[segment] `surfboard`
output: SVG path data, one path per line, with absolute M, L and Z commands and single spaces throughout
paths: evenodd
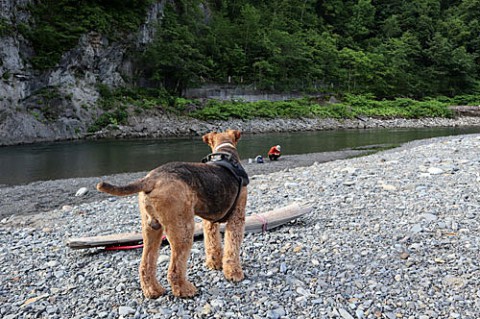
M 247 215 L 245 223 L 245 233 L 256 233 L 269 231 L 296 219 L 312 211 L 313 208 L 304 203 L 292 203 L 290 205 L 263 213 Z M 81 237 L 71 238 L 66 241 L 66 245 L 73 249 L 84 249 L 102 247 L 114 249 L 116 247 L 121 249 L 142 248 L 142 236 L 141 232 L 129 232 L 131 233 L 112 234 L 89 237 Z M 194 238 L 201 238 L 203 234 L 203 230 L 201 221 L 195 223 Z M 225 224 L 221 224 L 221 232 L 225 231 Z M 169 240 L 168 237 L 164 239 Z

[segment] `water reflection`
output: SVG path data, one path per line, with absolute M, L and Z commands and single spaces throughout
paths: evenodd
M 130 140 L 96 141 L 84 141 L 40 144 L 5 147 L 0 147 L 0 184 L 16 185 L 36 181 L 76 177 L 97 176 L 126 172 L 146 171 L 154 168 L 161 164 L 171 161 L 182 161 L 195 162 L 199 161 L 210 151 L 208 146 L 199 137 L 188 139 Z M 257 155 L 265 155 L 271 145 L 280 144 L 284 154 L 300 154 L 316 152 L 325 152 L 371 145 L 384 144 L 399 144 L 418 139 L 440 136 L 475 133 L 480 133 L 480 127 L 472 128 L 439 128 L 415 129 L 347 130 L 312 132 L 251 135 L 245 135 L 239 145 L 239 151 L 242 158 L 253 158 Z

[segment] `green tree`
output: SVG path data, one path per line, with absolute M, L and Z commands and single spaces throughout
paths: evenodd
M 202 77 L 208 73 L 211 62 L 207 59 L 203 53 L 202 43 L 197 40 L 198 36 L 205 30 L 206 26 L 198 23 L 200 14 L 194 6 L 190 8 L 191 12 L 176 13 L 177 8 L 172 5 L 168 5 L 165 9 L 165 16 L 153 42 L 144 54 L 144 62 L 147 70 L 149 70 L 151 80 L 157 81 L 168 90 L 176 94 L 181 95 L 184 89 L 195 85 L 201 82 Z

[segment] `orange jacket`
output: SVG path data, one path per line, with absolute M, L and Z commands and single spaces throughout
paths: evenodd
M 279 150 L 278 150 L 276 146 L 275 146 L 271 147 L 271 148 L 268 153 L 268 155 L 279 155 L 281 154 Z

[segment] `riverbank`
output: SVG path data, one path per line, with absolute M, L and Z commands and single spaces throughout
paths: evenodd
M 426 118 L 412 119 L 398 118 L 384 119 L 369 117 L 346 119 L 320 118 L 278 118 L 272 119 L 258 118 L 250 120 L 231 119 L 224 121 L 216 120 L 204 121 L 189 117 L 154 112 L 141 114 L 132 114 L 125 125 L 117 124 L 111 124 L 93 133 L 89 133 L 84 122 L 81 126 L 78 122 L 74 125 L 66 120 L 50 123 L 46 122 L 36 123 L 34 119 L 27 120 L 23 118 L 13 121 L 8 117 L 0 122 L 0 146 L 71 140 L 98 139 L 120 139 L 182 137 L 200 136 L 211 131 L 222 131 L 228 129 L 238 129 L 247 134 L 333 130 L 340 129 L 400 128 L 451 127 L 480 126 L 480 107 L 454 107 L 455 118 Z
M 240 130 L 244 133 L 249 134 L 313 131 L 344 129 L 398 128 L 452 127 L 480 126 L 480 116 L 459 116 L 455 118 L 431 118 L 409 119 L 401 118 L 383 119 L 367 117 L 350 119 L 314 118 L 289 119 L 285 118 L 244 120 L 232 119 L 225 121 L 201 121 L 196 119 L 169 115 L 160 115 L 155 117 L 141 116 L 131 116 L 128 125 L 110 125 L 99 131 L 85 137 L 93 139 L 120 138 L 148 138 L 173 137 L 200 136 L 211 131 L 223 131 L 230 128 Z
M 204 266 L 203 242 L 194 242 L 187 275 L 200 291 L 197 297 L 185 300 L 172 297 L 165 275 L 170 248 L 166 246 L 161 248 L 158 270 L 159 281 L 167 288 L 167 295 L 155 300 L 143 299 L 138 279 L 139 250 L 106 252 L 101 250 L 73 251 L 64 245 L 68 237 L 138 231 L 140 227 L 136 197 L 111 198 L 51 211 L 34 220 L 27 216 L 13 224 L 7 221 L 0 227 L 0 234 L 6 244 L 0 251 L 0 312 L 3 318 L 29 317 L 70 318 L 90 317 L 107 318 L 204 318 L 476 318 L 480 309 L 480 273 L 478 265 L 478 251 L 480 247 L 479 194 L 478 152 L 480 140 L 479 134 L 415 141 L 398 148 L 366 156 L 317 164 L 254 176 L 249 187 L 247 214 L 266 211 L 297 201 L 306 202 L 313 207 L 313 212 L 297 221 L 267 233 L 247 235 L 241 250 L 246 279 L 238 284 L 227 282 L 219 272 L 206 270 Z
M 29 184 L 13 186 L 0 186 L 0 221 L 13 215 L 32 215 L 39 214 L 56 209 L 60 209 L 64 206 L 70 206 L 97 201 L 104 200 L 111 196 L 104 193 L 98 192 L 95 187 L 100 180 L 106 180 L 120 184 L 125 184 L 133 180 L 145 176 L 147 172 L 136 172 L 97 177 L 77 178 L 34 182 Z M 315 162 L 320 163 L 357 156 L 373 151 L 369 149 L 362 150 L 346 150 L 334 152 L 328 152 L 304 154 L 300 155 L 287 155 L 282 157 L 281 160 L 274 162 L 267 161 L 263 164 L 249 163 L 246 159 L 242 163 L 250 176 L 262 174 L 266 174 L 298 167 L 312 166 Z M 87 192 L 81 196 L 75 196 L 77 191 L 82 188 L 86 188 Z

